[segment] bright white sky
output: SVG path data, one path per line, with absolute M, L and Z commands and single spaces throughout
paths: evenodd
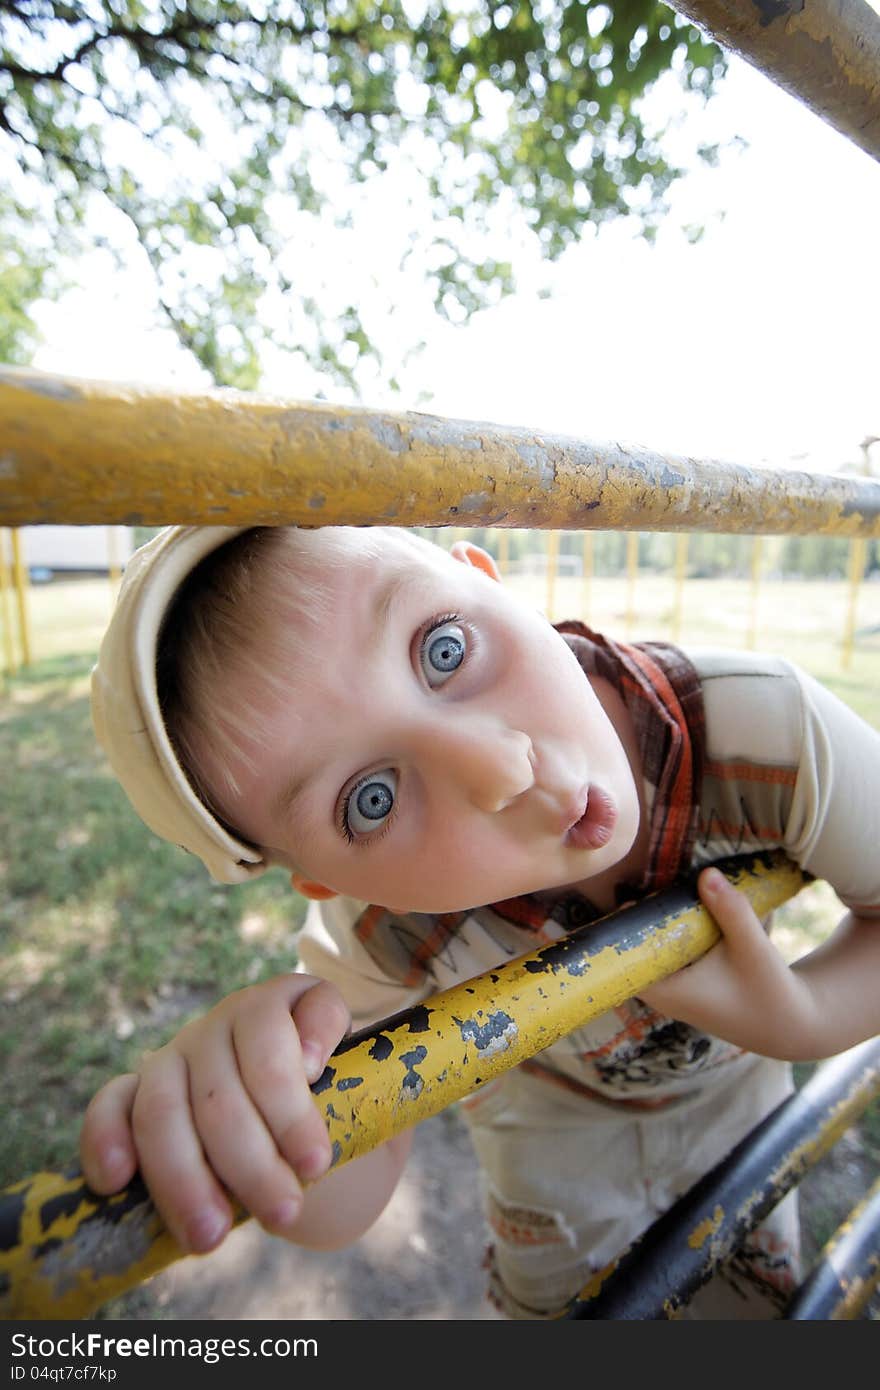
M 401 332 L 425 337 L 425 349 L 403 375 L 397 396 L 377 378 L 363 386 L 364 405 L 531 426 L 596 439 L 614 437 L 693 455 L 829 471 L 861 465 L 860 440 L 880 431 L 880 166 L 748 65 L 734 58 L 723 90 L 681 138 L 728 141 L 742 135 L 749 148 L 724 151 L 718 170 L 693 172 L 674 192 L 671 214 L 653 249 L 620 224 L 588 237 L 553 268 L 523 259 L 518 294 L 457 328 L 426 316 L 422 305 L 409 327 L 400 313 Z M 108 380 L 132 380 L 199 389 L 205 380 L 166 331 L 156 330 L 142 281 L 110 275 L 100 256 L 82 268 L 81 287 L 39 314 L 45 341 L 34 361 L 40 368 Z M 271 365 L 264 388 L 290 398 L 348 399 L 341 390 L 290 362 Z M 349 253 L 348 270 L 381 295 L 382 236 L 389 216 L 380 201 L 373 243 L 367 219 Z M 692 246 L 680 228 L 699 221 L 707 227 L 702 241 Z M 878 472 L 880 444 L 871 451 Z

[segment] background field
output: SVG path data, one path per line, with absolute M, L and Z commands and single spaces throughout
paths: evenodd
M 30 590 L 34 661 L 0 690 L 0 944 L 0 1058 L 4 1123 L 0 1129 L 0 1183 L 6 1184 L 44 1166 L 70 1162 L 83 1109 L 97 1086 L 228 991 L 291 967 L 303 905 L 279 872 L 243 888 L 213 888 L 200 865 L 152 838 L 136 819 L 95 747 L 88 716 L 88 675 L 112 601 L 107 579 L 58 581 Z M 481 1218 L 466 1134 L 454 1108 L 423 1127 L 412 1172 L 378 1227 L 346 1255 L 308 1256 L 246 1226 L 214 1257 L 181 1263 L 140 1290 L 107 1306 L 103 1317 L 486 1317 L 480 1298 Z M 849 596 L 845 582 L 767 582 L 760 587 L 756 645 L 794 658 L 880 729 L 880 584 L 862 588 L 857 620 L 860 633 L 848 670 L 841 669 L 840 641 Z M 808 1254 L 826 1239 L 880 1169 L 880 1110 L 876 1104 L 802 1187 Z M 636 583 L 633 623 L 627 621 L 632 594 L 624 577 L 592 580 L 587 618 L 596 627 L 622 637 L 670 637 L 675 591 L 671 576 L 645 574 Z M 682 643 L 746 646 L 753 621 L 753 593 L 748 580 L 694 580 L 687 583 Z M 780 911 L 776 939 L 792 959 L 826 935 L 841 910 L 831 889 L 819 883 Z M 554 588 L 553 617 L 584 616 L 585 591 L 580 578 L 560 578 Z M 511 575 L 509 582 L 539 607 L 546 604 L 546 579 Z

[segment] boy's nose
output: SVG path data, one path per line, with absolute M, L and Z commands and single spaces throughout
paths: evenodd
M 531 740 L 524 732 L 503 727 L 477 726 L 458 727 L 453 723 L 439 738 L 435 750 L 448 776 L 452 775 L 464 790 L 471 803 L 479 809 L 491 813 L 501 811 L 535 783 Z

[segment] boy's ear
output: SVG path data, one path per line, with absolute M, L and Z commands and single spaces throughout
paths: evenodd
M 472 542 L 457 540 L 451 547 L 449 552 L 453 558 L 481 570 L 492 579 L 501 582 L 501 576 L 493 557 L 486 551 Z
M 294 871 L 291 875 L 291 883 L 294 889 L 307 898 L 318 901 L 328 900 L 338 896 L 336 892 L 314 881 L 307 879 Z

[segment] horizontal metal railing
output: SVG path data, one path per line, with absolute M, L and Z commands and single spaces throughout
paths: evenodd
M 789 1320 L 850 1320 L 862 1314 L 880 1283 L 880 1178 L 878 1178 L 827 1243 L 814 1267 L 787 1307 L 785 1317 Z
M 861 477 L 766 469 L 657 453 L 637 445 L 581 440 L 530 429 L 317 403 L 296 403 L 229 391 L 189 394 L 55 376 L 18 368 L 0 368 L 0 524 L 258 524 L 536 527 L 556 529 L 689 531 L 880 536 L 880 482 Z
M 707 1280 L 819 1159 L 823 1157 L 880 1093 L 880 1038 L 874 1038 L 822 1064 L 801 1089 L 785 1100 L 660 1218 L 607 1269 L 595 1277 L 571 1304 L 565 1315 L 571 1319 L 614 1320 L 653 1320 L 676 1317 Z M 880 1225 L 875 1221 L 871 1231 L 875 1245 Z M 866 1212 L 865 1225 L 877 1215 L 872 1208 Z

